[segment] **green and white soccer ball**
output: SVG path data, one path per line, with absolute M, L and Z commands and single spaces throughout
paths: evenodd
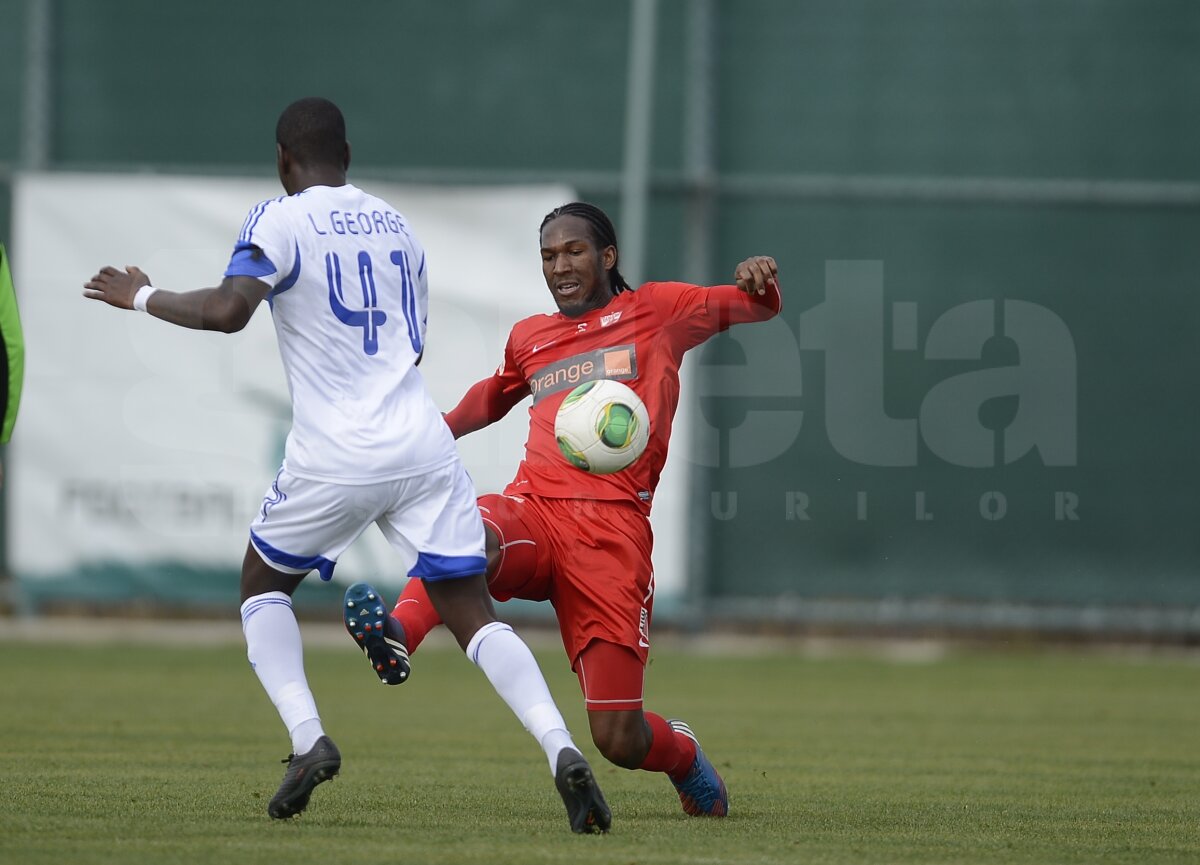
M 617 381 L 599 380 L 586 382 L 576 387 L 565 397 L 558 410 L 555 423 L 555 436 L 560 450 L 567 461 L 577 468 L 593 474 L 610 474 L 626 468 L 639 458 L 647 446 L 650 428 L 648 413 L 642 401 L 631 388 Z

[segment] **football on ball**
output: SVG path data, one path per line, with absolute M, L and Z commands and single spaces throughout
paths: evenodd
M 575 467 L 593 474 L 610 474 L 624 469 L 640 457 L 647 445 L 650 429 L 649 418 L 644 404 L 631 388 L 614 380 L 588 381 L 574 388 L 562 401 L 556 416 L 555 433 L 558 446 L 564 457 Z

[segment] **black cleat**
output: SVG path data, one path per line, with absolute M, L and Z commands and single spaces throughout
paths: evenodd
M 291 755 L 282 761 L 288 764 L 283 780 L 277 792 L 268 805 L 268 814 L 277 819 L 289 819 L 305 810 L 313 790 L 317 785 L 336 776 L 340 770 L 341 760 L 340 753 L 329 736 L 321 736 L 307 753 L 300 755 Z
M 379 592 L 367 583 L 356 583 L 346 590 L 343 611 L 346 629 L 362 650 L 382 682 L 391 685 L 401 684 L 407 680 L 411 671 L 410 660 L 404 641 L 403 629 L 387 612 Z
M 572 831 L 578 834 L 607 832 L 611 825 L 611 811 L 602 794 L 587 761 L 578 750 L 566 748 L 558 754 L 555 784 L 566 806 Z

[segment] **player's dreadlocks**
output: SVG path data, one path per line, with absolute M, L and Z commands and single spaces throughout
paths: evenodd
M 546 215 L 539 227 L 539 235 L 549 222 L 561 216 L 576 216 L 587 222 L 598 250 L 611 246 L 617 251 L 617 257 L 612 267 L 607 271 L 613 295 L 633 290 L 618 270 L 619 254 L 615 229 L 611 221 L 602 209 L 589 203 L 576 201 L 564 204 L 556 208 Z
M 346 148 L 346 135 L 344 118 L 339 108 L 331 101 L 318 97 L 308 97 L 296 101 L 287 106 L 278 119 L 276 130 L 276 141 L 288 149 L 297 162 L 307 165 L 340 165 L 345 156 Z

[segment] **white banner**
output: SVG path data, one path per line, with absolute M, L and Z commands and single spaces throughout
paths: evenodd
M 162 289 L 185 290 L 218 284 L 246 212 L 255 202 L 282 194 L 277 181 L 144 175 L 28 174 L 16 178 L 14 201 L 15 246 L 11 256 L 27 347 L 25 392 L 8 462 L 11 565 L 21 581 L 58 579 L 105 564 L 149 568 L 171 563 L 237 570 L 245 549 L 248 525 L 281 460 L 291 410 L 268 311 L 264 306 L 239 335 L 194 332 L 82 298 L 82 284 L 103 265 L 139 265 Z M 520 318 L 555 308 L 541 277 L 537 230 L 544 213 L 575 196 L 565 187 L 475 188 L 418 187 L 363 183 L 405 214 L 428 250 L 431 288 L 428 346 L 421 368 L 439 405 L 449 410 L 472 383 L 490 374 L 500 362 L 509 327 Z M 460 440 L 459 449 L 480 492 L 498 491 L 510 480 L 523 453 L 528 405 L 522 404 L 500 423 Z M 675 453 L 656 498 L 656 579 L 660 595 L 680 594 L 684 584 L 684 454 Z M 408 570 L 375 531 L 369 531 L 340 559 L 337 580 L 397 579 Z

